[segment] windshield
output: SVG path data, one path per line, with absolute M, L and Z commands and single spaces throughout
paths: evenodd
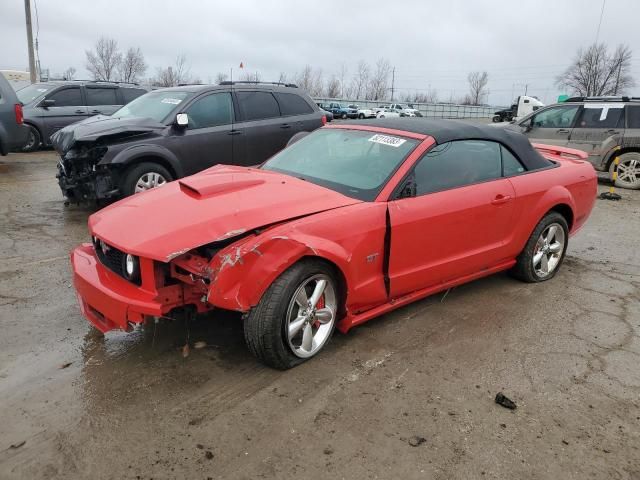
M 42 96 L 55 87 L 53 85 L 41 84 L 36 83 L 28 86 L 24 88 L 17 91 L 16 94 L 21 103 L 25 105 L 30 103 L 34 100 Z
M 128 118 L 132 117 L 149 118 L 161 122 L 186 99 L 191 95 L 189 92 L 167 91 L 155 91 L 142 95 L 115 112 L 112 116 L 119 118 Z
M 416 140 L 364 131 L 340 129 L 320 129 L 289 146 L 268 160 L 261 168 L 287 174 L 331 189 L 348 196 L 366 201 L 373 201 L 391 176 L 417 144 Z

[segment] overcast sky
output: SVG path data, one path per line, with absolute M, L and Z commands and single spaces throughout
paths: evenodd
M 555 100 L 559 92 L 553 81 L 574 56 L 578 48 L 594 42 L 602 7 L 602 0 L 444 0 L 349 1 L 345 0 L 292 1 L 92 0 L 31 0 L 35 35 L 36 26 L 34 1 L 37 5 L 39 30 L 39 55 L 42 67 L 56 74 L 73 65 L 77 70 L 76 78 L 89 78 L 85 66 L 85 50 L 91 48 L 100 35 L 113 37 L 124 51 L 130 46 L 141 47 L 149 67 L 145 76 L 152 76 L 158 67 L 172 64 L 178 54 L 185 54 L 193 74 L 206 82 L 242 62 L 249 71 L 259 71 L 263 80 L 277 80 L 280 71 L 293 76 L 308 64 L 322 69 L 325 77 L 339 73 L 341 64 L 346 64 L 350 75 L 361 58 L 373 65 L 379 57 L 386 58 L 396 69 L 396 88 L 402 92 L 435 89 L 441 99 L 463 96 L 467 89 L 467 72 L 485 69 L 489 74 L 489 104 L 505 105 L 528 84 L 528 92 L 548 103 Z M 639 0 L 606 0 L 599 40 L 612 46 L 626 42 L 635 53 L 632 72 L 640 86 L 640 31 L 637 26 L 640 4 Z M 28 64 L 23 0 L 0 0 L 0 68 L 25 70 Z

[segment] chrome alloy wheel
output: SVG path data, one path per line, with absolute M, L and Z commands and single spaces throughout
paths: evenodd
M 541 279 L 553 273 L 561 261 L 565 246 L 565 232 L 561 225 L 557 223 L 552 223 L 542 232 L 536 243 L 533 256 L 533 267 L 535 272 Z
M 640 182 L 640 160 L 629 158 L 621 161 L 617 167 L 618 177 L 618 182 L 623 187 L 636 187 Z
M 324 345 L 330 336 L 335 322 L 337 307 L 336 290 L 330 277 L 324 274 L 317 274 L 303 281 L 301 285 L 297 288 L 288 306 L 285 328 L 288 342 L 293 354 L 301 358 L 309 358 L 316 354 Z
M 138 193 L 157 187 L 161 186 L 167 183 L 167 180 L 160 174 L 156 172 L 147 172 L 140 176 L 135 185 L 134 193 Z

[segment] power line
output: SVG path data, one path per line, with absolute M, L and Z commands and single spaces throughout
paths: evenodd
M 605 8 L 606 0 L 603 0 L 603 2 L 601 12 L 596 34 L 595 43 L 597 45 L 599 39 L 599 35 L 602 21 L 603 17 L 604 10 Z

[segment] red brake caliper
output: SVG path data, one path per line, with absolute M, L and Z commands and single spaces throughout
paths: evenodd
M 316 310 L 318 310 L 325 307 L 324 294 L 319 298 L 319 299 L 316 305 Z M 318 320 L 316 320 L 313 325 L 316 329 L 317 328 L 320 326 L 320 321 Z

